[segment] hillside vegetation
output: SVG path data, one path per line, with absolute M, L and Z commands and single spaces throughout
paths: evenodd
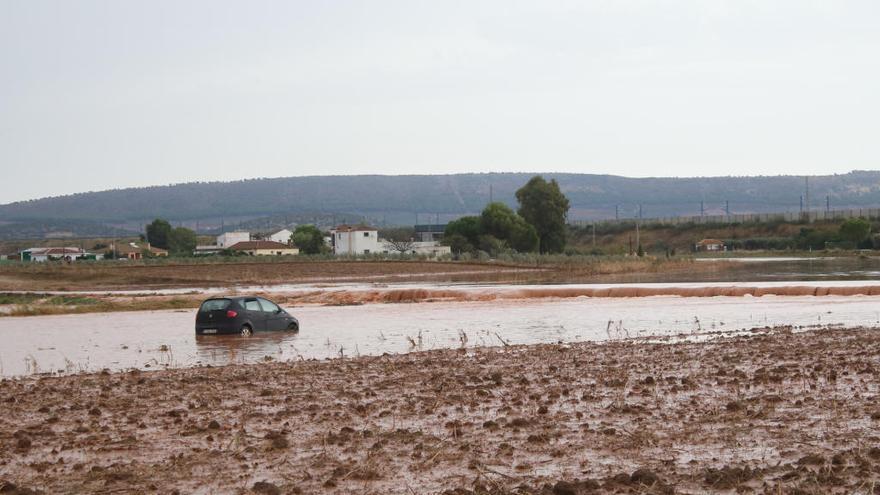
M 324 176 L 259 179 L 230 182 L 195 183 L 93 192 L 0 205 L 0 222 L 60 219 L 115 223 L 146 221 L 159 217 L 175 222 L 201 219 L 244 218 L 312 212 L 353 214 L 378 223 L 395 224 L 413 224 L 416 214 L 423 214 L 423 223 L 437 215 L 444 221 L 463 215 L 479 213 L 491 199 L 515 206 L 514 192 L 534 174 L 524 173 L 386 176 Z M 733 213 L 797 211 L 804 188 L 804 178 L 793 176 L 686 178 L 629 178 L 607 175 L 542 173 L 547 180 L 555 179 L 571 202 L 570 219 L 593 218 L 614 218 L 616 205 L 622 217 L 634 217 L 641 203 L 644 217 L 699 214 L 702 200 L 707 214 L 722 213 L 727 200 Z M 811 177 L 810 184 L 813 207 L 824 206 L 825 197 L 829 196 L 833 208 L 862 207 L 880 205 L 880 171 L 866 171 L 837 175 Z
M 859 222 L 859 220 L 818 222 L 781 222 L 714 224 L 642 225 L 637 236 L 635 223 L 631 221 L 597 224 L 594 246 L 592 227 L 570 227 L 570 251 L 601 254 L 624 254 L 637 252 L 639 240 L 646 253 L 655 255 L 674 254 L 687 254 L 692 252 L 696 243 L 703 239 L 719 239 L 731 251 L 819 251 L 827 249 L 880 249 L 880 222 L 865 222 L 869 227 L 863 238 L 853 242 L 841 233 L 841 226 L 848 222 Z

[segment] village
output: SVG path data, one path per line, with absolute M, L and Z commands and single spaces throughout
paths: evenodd
M 347 225 L 343 224 L 330 229 L 328 235 L 321 237 L 326 252 L 336 256 L 347 257 L 371 255 L 378 256 L 412 256 L 435 259 L 450 255 L 450 247 L 441 243 L 446 225 L 417 225 L 414 229 L 417 237 L 402 241 L 381 238 L 377 228 L 366 225 Z M 11 261 L 34 262 L 61 261 L 65 262 L 86 261 L 97 261 L 106 259 L 127 260 L 141 260 L 147 258 L 162 258 L 170 256 L 169 250 L 151 245 L 150 241 L 111 242 L 101 250 L 73 246 L 31 247 L 2 255 L 3 259 Z M 224 232 L 216 236 L 213 244 L 196 245 L 189 255 L 196 256 L 228 255 L 233 256 L 296 256 L 301 254 L 301 250 L 293 241 L 293 231 L 286 228 L 270 233 L 254 233 L 243 230 Z

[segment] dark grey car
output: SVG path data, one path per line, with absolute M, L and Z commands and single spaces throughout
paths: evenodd
M 299 321 L 276 304 L 262 297 L 238 297 L 222 297 L 207 299 L 201 305 L 197 314 L 195 329 L 197 335 L 226 334 L 238 334 L 248 336 L 257 331 L 299 331 Z

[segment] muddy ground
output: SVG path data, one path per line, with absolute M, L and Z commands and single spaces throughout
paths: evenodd
M 748 336 L 724 337 L 705 343 L 658 343 L 625 341 L 602 344 L 547 345 L 443 351 L 319 362 L 272 363 L 150 372 L 108 373 L 0 381 L 0 493 L 95 493 L 477 493 L 880 493 L 880 331 L 864 328 L 794 332 L 784 329 L 756 330 Z
M 572 257 L 570 263 L 557 262 L 540 264 L 463 261 L 456 262 L 395 260 L 381 261 L 254 259 L 248 258 L 211 262 L 194 262 L 188 259 L 142 262 L 54 263 L 13 263 L 0 266 L 0 291 L 136 290 L 178 288 L 289 284 L 312 284 L 354 282 L 373 282 L 386 283 L 399 282 L 546 283 L 581 282 L 612 275 L 622 277 L 660 274 L 671 276 L 676 274 L 692 276 L 697 271 L 709 273 L 724 272 L 725 264 L 705 263 L 697 264 L 688 258 L 675 259 Z

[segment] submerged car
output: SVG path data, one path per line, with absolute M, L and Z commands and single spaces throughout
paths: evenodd
M 249 336 L 258 331 L 286 331 L 299 332 L 299 321 L 276 304 L 264 298 L 258 297 L 219 297 L 205 300 L 201 305 L 197 314 L 195 330 L 197 335 L 224 334 L 239 334 L 245 336 Z

